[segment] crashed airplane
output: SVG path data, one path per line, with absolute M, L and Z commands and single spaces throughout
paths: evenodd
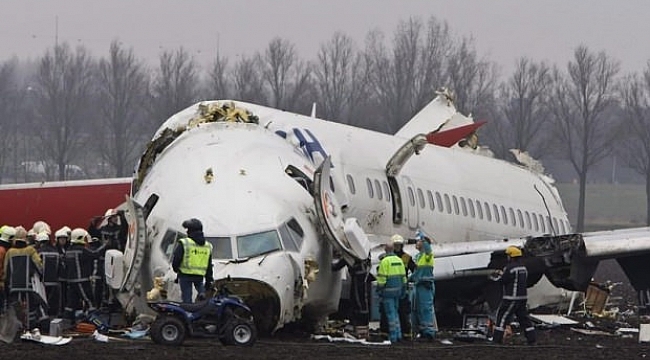
M 165 289 L 170 299 L 181 299 L 170 262 L 175 242 L 184 236 L 181 221 L 195 216 L 203 222 L 206 239 L 213 244 L 214 277 L 218 283 L 228 282 L 230 290 L 243 298 L 253 311 L 259 330 L 272 333 L 290 322 L 316 322 L 337 311 L 341 300 L 347 297 L 345 274 L 330 269 L 335 256 L 341 256 L 347 263 L 370 256 L 375 265 L 388 238 L 397 233 L 409 239 L 418 229 L 434 239 L 436 290 L 436 308 L 451 305 L 470 306 L 498 300 L 500 288 L 486 280 L 487 272 L 504 264 L 503 249 L 512 244 L 524 247 L 532 286 L 529 303 L 531 307 L 565 301 L 573 290 L 584 291 L 600 259 L 617 258 L 639 293 L 648 294 L 649 283 L 650 228 L 579 234 L 573 233 L 553 179 L 532 168 L 485 156 L 476 142 L 476 130 L 481 124 L 457 112 L 449 92 L 442 92 L 395 134 L 386 134 L 239 101 L 202 101 L 174 115 L 157 130 L 138 164 L 131 185 L 131 198 L 124 204 L 130 223 L 126 252 L 108 251 L 106 261 L 107 281 L 127 310 L 137 313 L 148 311 L 145 294 L 155 283 Z M 412 244 L 405 249 L 414 255 Z

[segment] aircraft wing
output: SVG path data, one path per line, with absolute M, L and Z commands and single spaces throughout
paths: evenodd
M 634 287 L 638 290 L 650 288 L 650 249 L 650 227 L 635 228 L 561 235 L 554 236 L 550 235 L 495 241 L 466 242 L 446 244 L 434 244 L 433 249 L 435 256 L 435 275 L 437 280 L 448 280 L 488 274 L 491 269 L 499 268 L 503 260 L 503 251 L 508 246 L 513 245 L 523 247 L 527 265 L 532 272 L 544 274 L 555 286 L 567 289 L 584 291 L 591 280 L 599 261 L 607 259 L 616 259 L 623 269 Z

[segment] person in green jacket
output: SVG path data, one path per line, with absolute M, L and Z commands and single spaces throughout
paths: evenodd
M 416 321 L 418 326 L 418 331 L 421 338 L 432 339 L 435 337 L 434 316 L 434 298 L 435 290 L 433 270 L 434 268 L 434 256 L 431 245 L 431 240 L 427 237 L 423 235 L 419 235 L 416 245 L 416 249 L 420 252 L 415 257 L 416 268 L 413 274 L 410 276 L 409 281 L 415 284 Z
M 395 255 L 393 243 L 390 242 L 385 245 L 385 256 L 381 259 L 377 273 L 377 288 L 378 294 L 381 300 L 381 304 L 387 316 L 389 331 L 389 340 L 392 342 L 397 342 L 403 339 L 398 313 L 399 301 L 406 293 L 405 288 L 407 279 L 404 265 L 401 259 Z

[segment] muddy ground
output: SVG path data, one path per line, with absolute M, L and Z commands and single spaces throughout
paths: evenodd
M 177 348 L 159 346 L 148 340 L 126 340 L 110 339 L 108 343 L 101 343 L 88 338 L 75 338 L 70 344 L 63 346 L 51 346 L 21 341 L 10 344 L 0 344 L 0 359 L 60 359 L 70 360 L 93 359 L 197 359 L 201 358 L 252 359 L 350 359 L 357 360 L 387 358 L 413 359 L 434 358 L 463 360 L 497 358 L 502 360 L 539 359 L 629 359 L 650 357 L 650 343 L 639 344 L 636 335 L 626 337 L 612 334 L 618 328 L 639 323 L 635 315 L 611 320 L 592 318 L 575 318 L 583 324 L 589 320 L 598 329 L 612 335 L 583 335 L 566 328 L 538 329 L 538 345 L 532 346 L 524 345 L 525 341 L 521 335 L 515 335 L 508 345 L 495 346 L 483 341 L 461 341 L 454 338 L 452 332 L 442 332 L 437 340 L 430 342 L 404 342 L 389 346 L 323 342 L 293 334 L 280 334 L 273 337 L 260 339 L 252 348 L 225 347 L 209 340 L 191 340 Z M 616 282 L 626 280 L 616 262 L 610 261 L 601 265 L 596 275 L 597 282 L 609 280 Z M 637 295 L 628 285 L 614 287 L 611 297 L 620 297 L 620 312 L 632 309 Z M 440 340 L 448 340 L 452 344 L 444 344 Z

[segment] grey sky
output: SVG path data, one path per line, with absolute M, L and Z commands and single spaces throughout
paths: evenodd
M 202 64 L 208 64 L 218 46 L 225 55 L 250 54 L 265 47 L 274 36 L 285 38 L 295 43 L 303 58 L 314 58 L 320 44 L 329 39 L 335 31 L 340 30 L 353 37 L 360 47 L 368 30 L 379 28 L 390 35 L 399 21 L 415 15 L 425 19 L 432 15 L 447 22 L 457 36 L 473 36 L 479 53 L 500 64 L 505 72 L 510 72 L 517 57 L 527 56 L 535 60 L 545 60 L 563 66 L 571 59 L 573 49 L 581 43 L 593 50 L 603 50 L 620 61 L 625 72 L 641 71 L 650 57 L 650 2 L 638 0 L 628 1 L 594 0 L 590 1 L 458 0 L 250 0 L 228 1 L 186 0 L 0 0 L 0 62 L 15 54 L 22 58 L 41 56 L 55 42 L 55 18 L 58 18 L 58 39 L 73 44 L 85 44 L 97 57 L 107 53 L 110 42 L 116 38 L 134 49 L 136 55 L 155 61 L 162 48 L 174 49 L 182 45 L 194 54 Z

